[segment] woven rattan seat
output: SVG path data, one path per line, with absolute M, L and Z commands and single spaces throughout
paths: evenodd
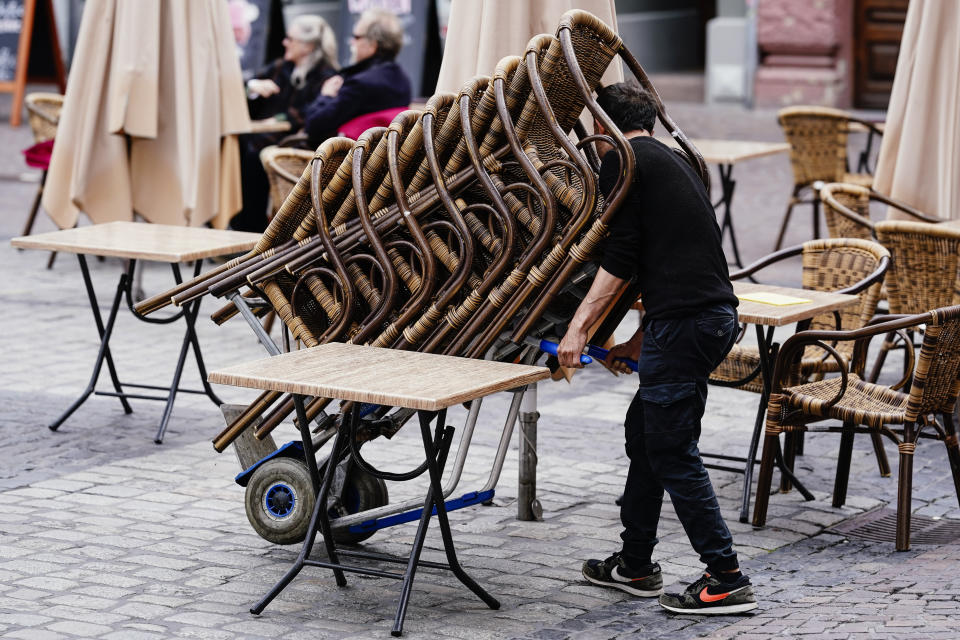
M 790 157 L 794 178 L 794 188 L 778 234 L 775 250 L 781 247 L 793 208 L 797 203 L 812 203 L 814 239 L 819 237 L 819 208 L 820 202 L 817 183 L 840 182 L 868 187 L 872 185 L 872 175 L 864 173 L 852 173 L 848 171 L 847 144 L 850 126 L 855 123 L 864 126 L 870 134 L 882 135 L 874 124 L 855 117 L 841 110 L 823 107 L 798 106 L 783 109 L 778 112 L 778 121 L 791 148 Z
M 900 455 L 896 545 L 898 550 L 909 549 L 913 458 L 920 436 L 944 441 L 957 496 L 960 501 L 960 451 L 953 415 L 960 386 L 960 306 L 951 306 L 851 331 L 811 331 L 798 333 L 787 341 L 778 355 L 767 415 L 766 431 L 753 520 L 754 526 L 764 526 L 779 434 L 817 430 L 841 434 L 837 472 L 834 488 L 833 505 L 838 508 L 845 502 L 854 434 L 859 433 L 881 434 L 897 443 Z M 889 332 L 924 327 L 924 338 L 912 374 L 891 387 L 864 382 L 857 373 L 863 369 L 870 338 Z M 824 345 L 834 341 L 855 341 L 851 371 L 842 370 L 840 378 L 794 386 L 796 355 L 810 344 Z M 898 390 L 908 379 L 912 380 L 908 394 Z M 821 423 L 825 419 L 841 421 L 842 426 Z

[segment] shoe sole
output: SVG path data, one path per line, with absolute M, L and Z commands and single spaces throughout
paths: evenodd
M 635 596 L 642 597 L 653 597 L 661 595 L 663 591 L 662 587 L 656 590 L 640 590 L 632 588 L 627 583 L 607 582 L 601 581 L 590 577 L 585 574 L 582 574 L 587 581 L 595 585 L 615 588 Z
M 722 615 L 742 613 L 758 608 L 758 602 L 749 602 L 740 604 L 694 609 L 688 609 L 669 606 L 660 602 L 660 606 L 669 611 L 680 614 L 697 615 Z

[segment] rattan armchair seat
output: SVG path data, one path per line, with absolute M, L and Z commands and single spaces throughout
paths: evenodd
M 909 396 L 884 385 L 870 383 L 851 373 L 848 377 L 847 387 L 839 400 L 834 405 L 829 405 L 830 401 L 836 397 L 841 388 L 842 378 L 835 377 L 785 388 L 778 406 L 774 407 L 782 413 L 769 419 L 781 422 L 794 410 L 801 410 L 806 414 L 848 422 L 854 422 L 878 429 L 886 424 L 903 424 Z

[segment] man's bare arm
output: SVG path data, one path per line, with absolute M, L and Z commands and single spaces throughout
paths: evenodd
M 622 289 L 626 285 L 626 281 L 609 273 L 600 267 L 585 298 L 578 307 L 558 348 L 558 360 L 563 367 L 580 367 L 580 355 L 586 344 L 588 329 L 597 322 L 612 300 Z

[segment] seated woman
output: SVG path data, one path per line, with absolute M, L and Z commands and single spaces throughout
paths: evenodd
M 337 45 L 333 30 L 322 17 L 311 15 L 299 15 L 292 21 L 283 42 L 285 49 L 284 57 L 275 61 L 259 72 L 247 83 L 249 112 L 252 119 L 275 118 L 290 121 L 292 133 L 303 127 L 303 111 L 319 95 L 324 82 L 337 73 Z M 231 221 L 231 227 L 236 230 L 262 232 L 267 224 L 268 180 L 259 158 L 259 153 L 264 147 L 276 143 L 289 133 L 264 133 L 241 136 L 241 163 L 243 208 Z

